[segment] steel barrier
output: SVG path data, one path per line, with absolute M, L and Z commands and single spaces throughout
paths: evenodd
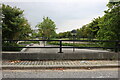
M 108 40 L 2 40 L 2 42 L 9 42 L 22 41 L 58 41 L 60 45 L 55 47 L 46 47 L 48 46 L 40 47 L 21 47 L 11 46 L 13 47 L 9 46 L 1 46 L 4 48 L 59 48 L 59 53 L 63 53 L 62 50 L 62 48 L 83 48 L 81 49 L 90 48 L 101 48 L 110 49 L 114 49 L 116 53 L 117 52 L 118 52 L 120 48 L 120 41 L 110 40 L 112 41 Z M 69 46 L 65 47 L 67 46 L 62 46 L 62 42 L 64 41 L 68 41 L 77 42 L 115 42 L 115 47 L 85 47 L 83 46 L 84 47 L 74 46 Z

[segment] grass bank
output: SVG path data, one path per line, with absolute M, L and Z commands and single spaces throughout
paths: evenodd
M 19 44 L 29 44 L 34 43 L 35 44 L 39 44 L 39 41 L 22 41 L 24 42 L 19 42 Z
M 69 46 L 82 47 L 101 47 L 101 45 L 97 43 L 91 42 L 90 42 L 86 44 L 76 43 L 72 44 L 74 43 L 62 43 L 62 46 Z M 59 45 L 61 44 L 57 41 L 50 41 L 46 43 L 49 43 L 47 44 L 54 45 Z

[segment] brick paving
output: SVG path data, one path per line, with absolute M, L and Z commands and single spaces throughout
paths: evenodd
M 52 66 L 56 66 L 54 65 L 58 66 L 56 65 L 61 66 L 76 66 L 89 65 L 112 65 L 110 64 L 114 65 L 118 65 L 118 61 L 82 61 L 78 60 L 76 61 L 72 61 L 68 60 L 70 61 L 2 61 L 2 65 L 25 65 L 23 66 L 28 65 L 34 65 L 38 66 L 36 65 L 40 66 L 44 65 L 45 66 L 50 66 L 48 65 Z

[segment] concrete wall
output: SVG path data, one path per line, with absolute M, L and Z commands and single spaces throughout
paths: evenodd
M 58 54 L 50 53 L 27 53 L 13 52 L 10 53 L 4 52 L 2 54 L 2 59 L 5 60 L 79 60 L 77 59 L 82 60 L 80 59 L 85 60 L 117 60 L 118 58 L 118 54 L 120 53 L 105 52 L 107 53 L 56 53 Z

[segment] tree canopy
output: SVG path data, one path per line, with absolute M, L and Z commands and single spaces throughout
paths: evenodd
M 53 21 L 48 17 L 44 17 L 42 22 L 36 25 L 37 29 L 38 27 L 40 37 L 43 37 L 45 39 L 49 39 L 55 36 L 56 36 L 56 32 L 55 29 L 56 31 L 56 26 L 54 22 L 55 21 Z
M 91 22 L 87 24 L 82 26 L 81 28 L 77 29 L 77 35 L 76 37 L 80 38 L 78 37 L 92 38 L 96 38 L 100 40 L 120 40 L 120 2 L 116 2 L 118 3 L 109 3 L 107 4 L 108 10 L 104 11 L 105 12 L 104 16 L 96 18 L 94 18 Z M 62 34 L 63 37 L 67 37 L 66 32 L 64 32 L 62 33 L 60 33 L 60 35 Z
M 105 14 L 102 18 L 99 25 L 100 25 L 100 29 L 97 34 L 97 38 L 101 40 L 120 40 L 120 2 L 115 4 L 110 3 L 107 5 L 109 9 L 105 11 Z
M 29 23 L 28 25 L 28 21 L 24 18 L 23 13 L 25 11 L 21 10 L 20 9 L 20 8 L 15 7 L 11 7 L 8 5 L 6 5 L 2 4 L 2 22 L 3 20 L 2 27 L 2 32 L 3 34 L 2 39 L 5 39 L 3 40 L 8 39 L 14 40 L 17 39 L 28 39 L 26 38 L 30 35 L 27 34 L 31 33 L 31 29 Z
M 97 32 L 98 32 L 100 28 L 99 27 L 99 21 L 102 19 L 99 17 L 97 18 L 95 18 L 92 20 L 93 21 L 87 24 L 82 26 L 81 28 L 77 29 L 76 28 L 77 33 L 76 38 L 89 38 L 87 39 L 95 38 L 97 36 Z M 59 33 L 58 36 L 62 38 L 68 38 L 72 36 L 71 33 L 71 31 L 66 31 L 68 32 Z

